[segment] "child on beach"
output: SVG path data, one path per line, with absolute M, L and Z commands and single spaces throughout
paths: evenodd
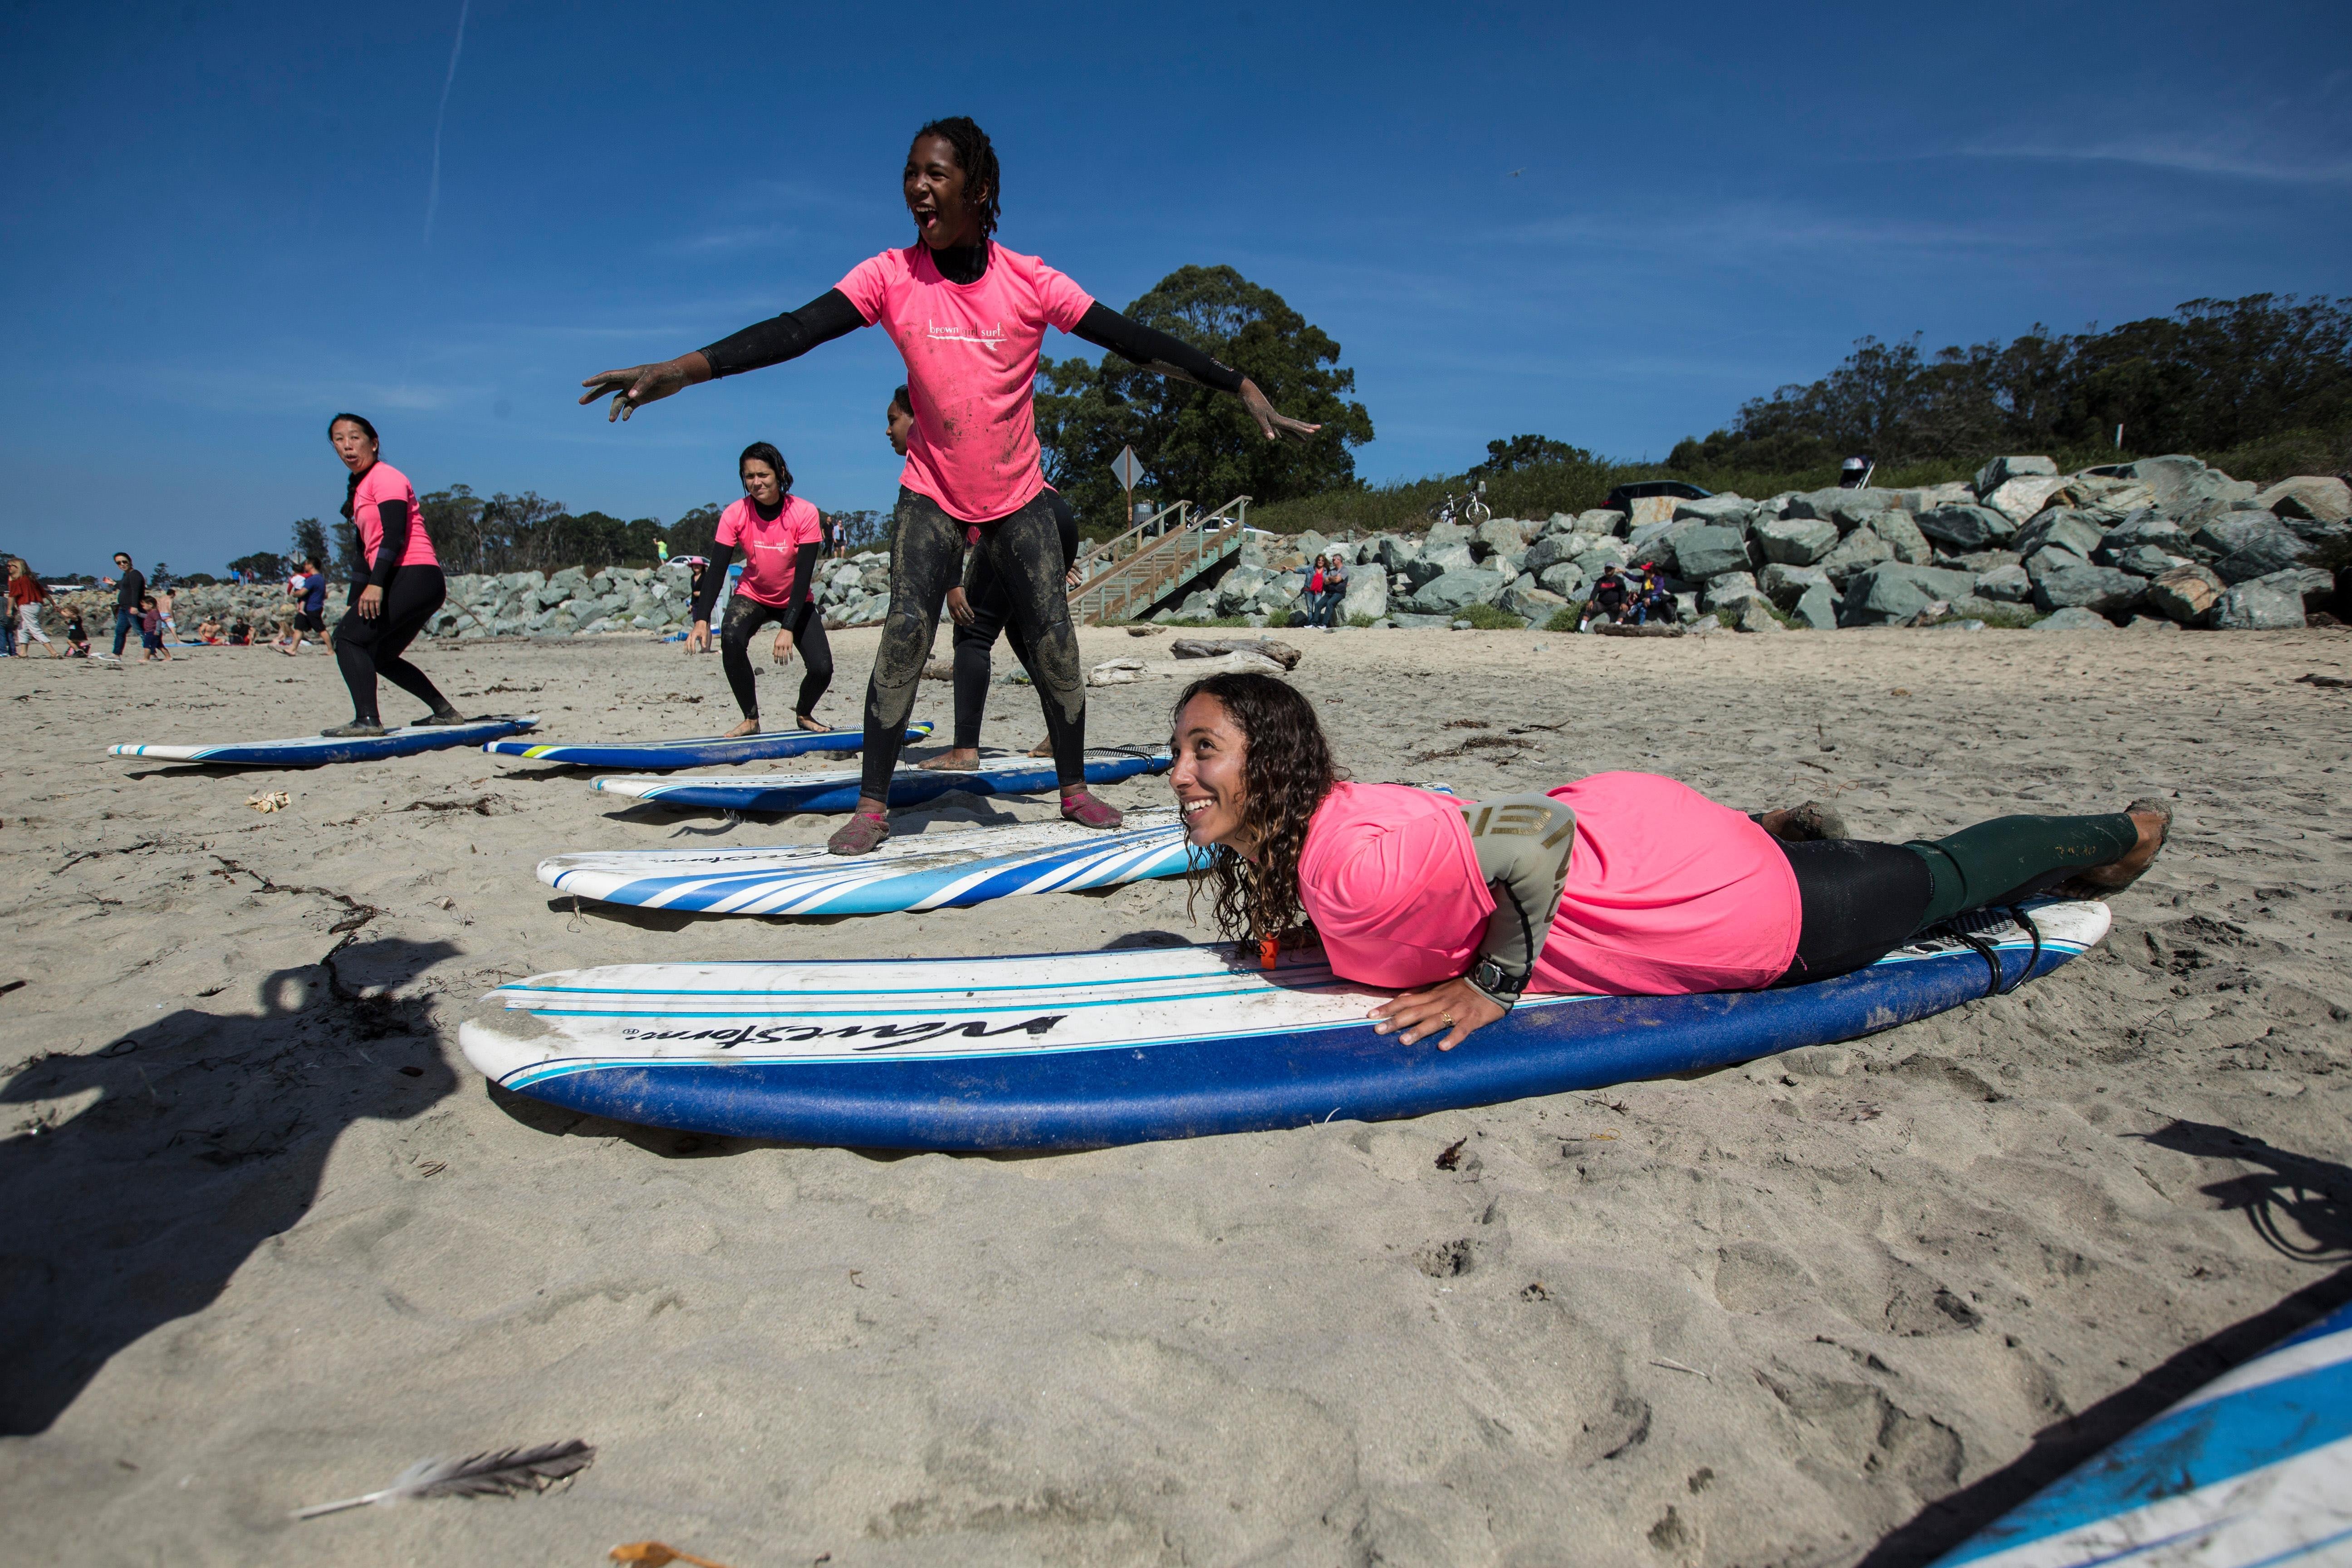
M 142 651 L 141 662 L 170 662 L 173 657 L 165 644 L 163 633 L 166 621 L 155 595 L 147 595 L 142 600 L 139 616 Z
M 68 608 L 66 614 L 66 623 L 64 632 L 66 649 L 63 657 L 89 658 L 91 651 L 84 623 L 78 609 Z

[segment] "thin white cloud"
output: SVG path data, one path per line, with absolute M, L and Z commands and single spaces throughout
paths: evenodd
M 2043 142 L 1979 142 L 1957 150 L 1964 157 L 2053 162 L 2110 163 L 2177 172 L 2280 184 L 2352 184 L 2352 159 L 2315 159 L 2279 155 L 2263 148 L 2260 139 L 2244 132 L 2199 139 L 2163 133 L 2153 133 L 2066 145 Z

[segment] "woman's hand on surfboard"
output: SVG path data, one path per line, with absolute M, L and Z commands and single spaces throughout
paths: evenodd
M 691 627 L 684 643 L 684 651 L 688 654 L 695 654 L 707 650 L 711 642 L 711 630 L 708 621 L 696 621 Z
M 1269 441 L 1286 437 L 1302 446 L 1322 426 L 1288 417 L 1276 410 L 1270 401 L 1253 381 L 1245 377 L 1241 384 L 1240 395 L 1247 409 L 1259 426 L 1265 439 Z
M 356 607 L 362 618 L 372 620 L 379 616 L 383 595 L 381 587 L 371 584 L 361 593 Z
M 698 351 L 672 360 L 604 372 L 583 382 L 587 390 L 579 402 L 584 405 L 609 393 L 613 397 L 607 421 L 627 419 L 637 406 L 672 395 L 688 386 L 711 380 L 712 371 L 708 359 Z
M 1372 1010 L 1377 1034 L 1402 1033 L 1403 1043 L 1410 1045 L 1443 1032 L 1437 1048 L 1448 1051 L 1478 1029 L 1505 1016 L 1506 1010 L 1459 977 L 1432 987 L 1402 994 Z

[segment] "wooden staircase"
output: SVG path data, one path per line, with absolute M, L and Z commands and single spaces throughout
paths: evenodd
M 1068 595 L 1074 620 L 1084 625 L 1134 619 L 1154 604 L 1240 550 L 1249 497 L 1240 495 L 1210 512 L 1194 517 L 1191 501 L 1178 501 L 1121 535 L 1081 555 L 1074 564 L 1084 579 Z

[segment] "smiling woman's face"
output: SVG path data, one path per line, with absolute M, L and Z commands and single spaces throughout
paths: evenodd
M 986 197 L 986 190 L 968 194 L 966 174 L 958 161 L 954 143 L 936 133 L 919 138 L 912 144 L 903 176 L 903 195 L 924 244 L 934 249 L 968 246 L 979 239 L 979 216 L 966 195 Z
M 1190 843 L 1200 847 L 1220 844 L 1248 858 L 1255 849 L 1255 836 L 1244 828 L 1247 792 L 1245 780 L 1246 738 L 1222 701 L 1205 693 L 1192 698 L 1178 716 L 1172 743 L 1176 760 L 1170 777 Z

